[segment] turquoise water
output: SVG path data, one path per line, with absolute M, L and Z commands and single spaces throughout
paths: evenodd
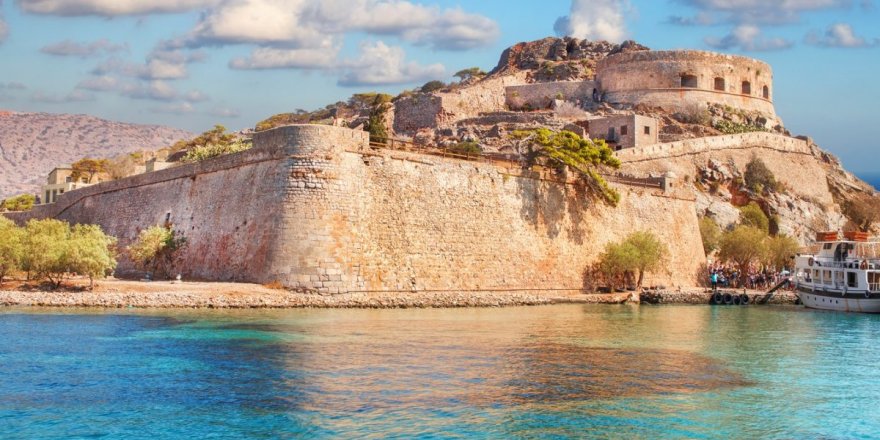
M 817 312 L 797 308 L 670 306 L 552 306 L 525 308 L 449 310 L 140 311 L 116 311 L 0 309 L 0 439 L 100 438 L 104 439 L 225 438 L 562 438 L 841 439 L 880 438 L 880 316 Z

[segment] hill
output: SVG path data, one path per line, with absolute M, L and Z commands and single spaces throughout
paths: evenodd
M 193 134 L 185 130 L 155 125 L 143 125 L 110 121 L 87 115 L 57 114 L 0 111 L 0 198 L 22 193 L 35 193 L 50 170 L 59 165 L 68 164 L 86 156 L 105 157 L 146 149 L 151 150 L 170 145 L 179 140 L 191 138 Z

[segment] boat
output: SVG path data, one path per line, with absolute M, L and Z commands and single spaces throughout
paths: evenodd
M 816 246 L 812 251 L 796 254 L 794 277 L 797 296 L 802 304 L 808 308 L 849 312 L 880 313 L 880 252 L 880 241 L 869 239 L 866 233 L 856 232 L 846 232 L 842 239 L 837 232 L 821 232 L 817 234 Z

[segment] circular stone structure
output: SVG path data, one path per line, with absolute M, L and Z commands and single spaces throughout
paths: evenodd
M 670 51 L 640 51 L 615 54 L 600 61 L 597 66 L 597 80 L 607 102 L 637 105 L 644 104 L 663 108 L 668 111 L 692 111 L 695 105 L 720 104 L 748 111 L 757 111 L 776 119 L 772 98 L 772 70 L 768 64 L 754 59 L 739 56 L 692 50 Z

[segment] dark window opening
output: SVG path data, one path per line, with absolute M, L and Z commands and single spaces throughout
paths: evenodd
M 742 81 L 742 94 L 751 95 L 751 86 L 750 82 L 746 81 Z
M 765 99 L 769 99 L 770 97 L 769 91 L 769 87 L 765 85 L 764 87 L 763 85 L 763 96 Z
M 650 127 L 649 126 L 645 126 L 644 129 L 644 134 L 646 135 L 650 135 L 651 133 Z
M 853 288 L 857 287 L 856 277 L 856 273 L 852 272 L 847 272 L 847 286 L 851 288 Z
M 608 135 L 607 140 L 611 141 L 615 141 L 616 139 L 616 132 L 614 127 L 610 127 L 608 130 Z
M 714 79 L 714 86 L 715 90 L 720 91 L 724 91 L 726 90 L 726 86 L 724 78 L 718 77 Z
M 620 127 L 620 133 L 623 137 L 624 136 L 628 134 L 628 126 L 625 125 Z
M 692 75 L 683 74 L 680 78 L 681 84 L 680 82 L 682 88 L 698 88 L 698 80 L 696 76 Z

